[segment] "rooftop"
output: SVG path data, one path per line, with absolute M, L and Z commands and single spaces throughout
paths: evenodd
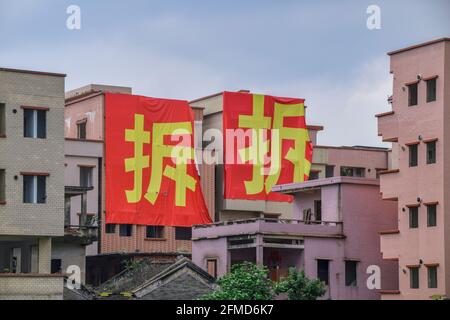
M 38 71 L 26 70 L 19 69 L 7 68 L 0 67 L 0 71 L 5 72 L 19 73 L 37 75 L 42 75 L 58 77 L 66 77 L 66 74 L 57 73 L 47 72 Z
M 387 53 L 388 55 L 392 55 L 410 50 L 422 47 L 433 44 L 440 43 L 438 42 L 450 41 L 450 38 L 446 37 L 442 37 L 444 38 L 434 39 L 436 40 L 429 41 L 415 45 L 392 51 Z

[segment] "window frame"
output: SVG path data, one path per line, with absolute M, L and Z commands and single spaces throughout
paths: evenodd
M 437 225 L 437 203 L 432 203 L 434 204 L 426 204 L 427 210 L 427 227 L 436 227 Z M 431 219 L 430 220 L 431 213 L 433 213 L 434 217 L 434 224 L 432 224 L 430 223 Z M 434 208 L 434 212 L 432 212 L 431 212 L 430 208 Z
M 191 241 L 192 239 L 192 228 L 188 227 L 175 227 L 175 240 L 178 241 Z M 190 233 L 190 237 L 185 236 L 185 234 L 183 234 L 183 232 L 188 230 L 188 229 L 191 231 L 186 234 L 189 235 Z
M 352 260 L 345 260 L 345 286 L 348 287 L 357 287 L 358 285 L 358 261 Z M 352 272 L 351 277 L 350 276 L 350 271 Z
M 23 112 L 23 137 L 30 139 L 47 139 L 47 114 L 49 110 L 48 108 L 38 107 L 34 107 L 22 106 Z M 31 119 L 32 123 L 30 128 L 30 118 L 26 115 L 31 112 Z
M 132 237 L 133 235 L 133 225 L 129 224 L 120 224 L 119 227 L 119 237 Z M 128 229 L 123 229 L 126 228 Z
M 94 186 L 93 175 L 94 177 L 94 171 L 92 166 L 86 166 L 80 165 L 79 168 L 79 175 L 80 181 L 79 179 L 80 187 L 91 188 Z M 87 185 L 84 185 L 83 182 L 84 182 L 83 173 L 86 173 L 87 171 Z
M 50 174 L 28 173 L 21 173 L 22 177 L 22 204 L 47 204 L 47 178 Z M 28 178 L 32 178 L 32 185 L 31 187 L 32 193 L 31 197 L 27 197 L 27 193 L 29 190 L 26 185 Z M 39 191 L 42 187 L 43 185 L 43 190 Z M 30 181 L 27 182 L 30 183 Z
M 218 259 L 216 258 L 207 258 L 206 261 L 206 269 L 209 275 L 210 274 L 213 278 L 217 278 L 218 274 L 217 273 Z M 209 263 L 213 263 L 214 265 L 213 267 L 214 271 L 212 275 L 209 268 Z
M 156 226 L 152 225 L 150 226 L 146 226 L 146 239 L 165 239 L 165 230 L 164 226 Z M 153 228 L 154 236 L 149 236 L 149 230 L 152 230 L 149 228 Z
M 2 138 L 6 137 L 6 104 L 4 103 L 0 103 L 0 138 Z
M 437 100 L 437 76 L 431 78 L 425 79 L 426 85 L 426 102 L 428 103 L 433 102 Z M 430 89 L 434 89 L 434 93 L 433 91 L 434 96 L 432 95 L 430 95 Z M 434 83 L 434 88 L 429 85 L 433 83 Z
M 330 277 L 330 260 L 324 259 L 316 259 L 316 269 L 317 279 L 325 283 L 326 287 L 327 286 L 329 285 Z M 319 266 L 320 268 L 320 263 L 326 263 L 327 267 L 327 273 L 325 279 L 323 279 L 323 277 L 325 274 L 325 272 L 320 272 Z
M 408 206 L 409 212 L 409 229 L 418 229 L 419 227 L 419 207 L 417 206 L 410 206 L 409 208 Z M 415 222 L 415 224 L 412 223 Z
M 84 120 L 81 120 L 76 123 L 77 127 L 77 139 L 82 140 L 86 140 L 87 138 L 87 119 L 82 119 Z M 83 128 L 83 130 L 80 129 Z
M 408 89 L 408 107 L 418 106 L 419 96 L 419 83 L 417 80 L 416 82 L 410 83 L 406 85 Z M 415 88 L 415 100 L 414 102 L 413 92 L 412 88 Z
M 105 224 L 105 234 L 116 234 L 116 228 L 117 224 Z M 112 230 L 110 229 L 111 227 L 112 229 Z
M 410 281 L 410 289 L 419 289 L 420 287 L 420 267 L 418 266 L 409 266 L 408 269 L 409 269 Z M 415 285 L 414 281 L 417 281 L 417 285 Z
M 428 288 L 431 289 L 437 289 L 438 287 L 438 266 L 434 265 L 432 266 L 427 266 L 427 280 Z M 434 270 L 434 272 L 433 273 L 430 271 Z
M 414 143 L 407 145 L 408 147 L 408 163 L 410 168 L 417 167 L 419 162 L 418 160 L 419 150 L 419 143 Z M 415 151 L 415 157 L 414 154 L 414 149 Z M 416 161 L 413 161 L 414 160 Z
M 437 163 L 437 140 L 433 140 L 431 141 L 427 141 L 425 142 L 426 146 L 426 163 L 429 164 L 433 164 Z M 430 152 L 432 152 L 433 157 L 430 157 Z M 431 146 L 433 146 L 433 149 L 431 149 Z
M 0 168 L 0 204 L 6 204 L 6 169 L 4 169 Z

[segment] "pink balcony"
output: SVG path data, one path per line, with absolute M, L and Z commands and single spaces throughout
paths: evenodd
M 378 119 L 378 135 L 382 137 L 383 141 L 388 142 L 394 142 L 398 141 L 398 122 L 397 115 L 392 111 L 376 115 Z

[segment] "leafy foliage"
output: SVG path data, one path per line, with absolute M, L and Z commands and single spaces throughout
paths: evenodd
M 294 268 L 290 268 L 288 277 L 284 279 L 277 284 L 274 291 L 278 294 L 284 293 L 287 294 L 289 300 L 315 300 L 325 294 L 326 288 L 324 283 L 317 279 L 309 279 L 305 274 L 303 270 L 299 271 Z
M 245 262 L 233 266 L 231 272 L 225 275 L 217 281 L 219 289 L 200 298 L 202 300 L 272 300 L 274 296 L 273 283 L 268 277 L 268 269 L 264 267 L 261 267 L 249 262 Z

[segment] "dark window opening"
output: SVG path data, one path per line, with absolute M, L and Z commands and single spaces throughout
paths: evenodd
M 334 172 L 335 166 L 327 165 L 326 168 L 326 178 L 329 178 L 334 177 Z
M 345 261 L 345 285 L 348 286 L 357 286 L 357 261 Z
M 0 137 L 5 136 L 6 134 L 6 109 L 5 104 L 1 104 L 0 102 Z
M 418 83 L 414 83 L 416 84 L 412 84 L 408 85 L 408 106 L 413 106 L 417 105 L 418 101 Z
M 364 177 L 365 175 L 365 168 L 355 167 L 351 167 L 343 166 L 339 169 L 341 169 L 341 176 L 358 177 Z
M 46 176 L 42 176 L 24 175 L 23 178 L 23 202 L 26 203 L 41 204 L 46 203 Z
M 437 78 L 433 78 L 433 79 L 426 80 L 427 90 L 427 102 L 431 102 L 436 101 L 436 90 Z
M 191 240 L 192 238 L 192 228 L 188 227 L 176 227 L 175 230 L 175 239 L 178 240 Z
M 427 164 L 432 164 L 436 163 L 436 141 L 431 141 L 433 142 L 427 142 L 426 145 L 427 155 L 426 153 L 427 160 Z
M 107 230 L 105 230 L 107 234 L 115 234 L 116 230 L 116 224 L 106 224 L 106 228 L 105 229 Z
M 127 224 L 122 224 L 124 225 L 120 225 L 119 233 L 120 237 L 131 237 L 132 235 L 132 233 L 133 225 Z
M 315 202 L 314 200 L 315 217 L 315 221 L 322 221 L 322 201 L 318 200 L 316 200 Z
M 93 186 L 93 168 L 89 167 L 80 167 L 80 186 L 89 188 Z
M 51 262 L 51 274 L 57 274 L 62 273 L 62 260 L 60 259 L 52 259 Z
M 162 226 L 147 226 L 146 229 L 146 238 L 151 239 L 163 239 L 164 237 L 164 227 Z
M 329 260 L 319 260 L 321 259 L 317 260 L 317 278 L 323 282 L 327 285 L 329 284 Z
M 418 289 L 419 287 L 419 267 L 411 267 L 409 268 L 410 274 L 410 288 L 413 289 Z
M 82 121 L 84 122 L 77 123 L 77 135 L 78 139 L 85 140 L 86 138 L 86 129 L 87 121 Z
M 419 220 L 419 213 L 418 215 L 419 208 L 417 207 L 413 207 L 409 208 L 409 227 L 412 228 L 418 228 Z
M 435 227 L 437 224 L 437 205 L 433 204 L 434 205 L 427 205 L 427 226 L 430 227 Z
M 410 167 L 414 167 L 418 165 L 418 144 L 414 144 L 409 146 L 409 165 Z
M 0 202 L 4 202 L 6 199 L 6 190 L 5 175 L 5 171 L 4 169 L 0 169 Z
M 308 180 L 315 180 L 319 179 L 319 171 L 310 171 L 309 178 Z
M 436 266 L 432 266 L 427 268 L 428 272 L 428 288 L 437 288 L 437 268 Z
M 24 137 L 28 138 L 32 138 L 45 139 L 46 137 L 46 115 L 47 111 L 43 110 L 24 109 Z

